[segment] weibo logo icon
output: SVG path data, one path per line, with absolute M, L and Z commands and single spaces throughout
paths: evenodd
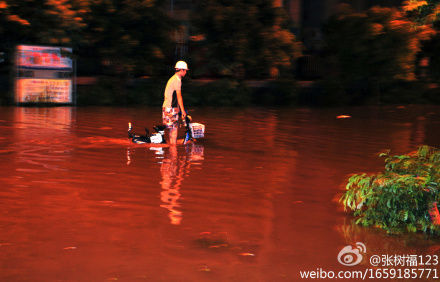
M 338 255 L 338 260 L 342 265 L 349 266 L 353 266 L 357 265 L 362 261 L 363 257 L 361 253 L 366 253 L 366 246 L 362 243 L 357 241 L 355 249 L 350 245 L 346 246 L 342 249 L 341 250 Z

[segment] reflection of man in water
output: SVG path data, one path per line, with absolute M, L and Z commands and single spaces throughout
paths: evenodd
M 180 190 L 184 177 L 188 175 L 192 161 L 197 160 L 203 160 L 203 146 L 194 144 L 186 146 L 188 154 L 183 156 L 179 157 L 178 152 L 178 148 L 175 146 L 170 146 L 168 155 L 164 157 L 161 167 L 161 172 L 162 180 L 160 183 L 162 188 L 161 195 L 161 201 L 164 203 L 160 206 L 168 209 L 171 224 L 178 225 L 180 224 L 184 213 L 178 209 L 181 205 L 178 201 L 181 195 Z

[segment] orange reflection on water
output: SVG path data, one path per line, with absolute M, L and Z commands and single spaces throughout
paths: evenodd
M 70 147 L 72 136 L 71 128 L 72 122 L 73 108 L 69 107 L 43 108 L 16 107 L 14 111 L 14 122 L 16 130 L 14 132 L 14 144 L 17 155 L 15 161 L 21 164 L 15 169 L 18 171 L 32 171 L 37 172 L 45 169 L 56 170 L 63 169 L 57 165 L 59 162 L 66 161 L 71 151 Z
M 173 146 L 169 147 L 168 153 L 165 154 L 161 164 L 160 173 L 161 171 L 162 180 L 160 184 L 162 188 L 160 200 L 164 203 L 159 206 L 167 209 L 169 212 L 170 223 L 176 225 L 180 225 L 183 217 L 183 212 L 178 209 L 182 206 L 179 202 L 181 195 L 180 191 L 184 178 L 189 175 L 191 167 L 192 161 L 196 160 L 197 161 L 203 160 L 203 145 L 190 144 L 186 147 L 187 154 L 179 157 L 177 147 Z

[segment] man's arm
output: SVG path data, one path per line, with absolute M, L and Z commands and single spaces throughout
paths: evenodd
M 176 90 L 176 93 L 178 104 L 179 105 L 182 116 L 182 118 L 183 120 L 186 116 L 186 112 L 184 108 L 182 94 L 181 95 L 181 90 Z

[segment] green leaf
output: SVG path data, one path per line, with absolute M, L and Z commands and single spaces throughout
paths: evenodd
M 388 208 L 391 208 L 391 199 L 388 199 L 387 202 L 387 204 L 386 204 Z

